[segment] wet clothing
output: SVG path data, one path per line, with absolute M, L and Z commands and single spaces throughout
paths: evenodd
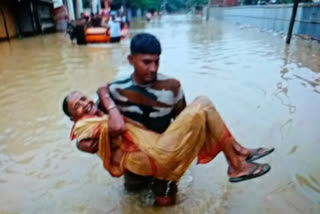
M 171 181 L 177 181 L 181 178 L 195 158 L 198 157 L 198 164 L 209 163 L 221 150 L 221 145 L 229 142 L 234 141 L 220 116 L 211 102 L 206 97 L 198 97 L 182 111 L 180 115 L 170 125 L 164 133 L 160 134 L 149 130 L 141 126 L 130 120 L 126 119 L 127 132 L 119 138 L 109 138 L 107 116 L 100 117 L 96 116 L 91 116 L 77 121 L 74 126 L 72 132 L 72 137 L 79 141 L 90 138 L 99 138 L 98 154 L 103 161 L 104 166 L 112 176 L 118 177 L 129 171 L 142 176 L 152 176 L 164 181 L 170 186 Z M 121 155 L 117 162 L 113 161 L 120 150 Z
M 109 29 L 110 27 L 110 36 L 111 40 L 113 38 L 117 38 L 119 37 L 120 39 L 121 33 L 121 22 L 117 20 L 112 20 L 112 18 L 110 18 L 108 24 Z
M 121 37 L 111 37 L 110 39 L 110 43 L 119 43 L 121 39 Z
M 140 191 L 144 189 L 147 189 L 152 188 L 152 183 L 154 179 L 152 176 L 143 176 L 135 174 L 129 171 L 124 174 L 124 186 L 127 191 L 131 192 L 135 192 Z
M 134 83 L 131 75 L 111 83 L 109 87 L 109 92 L 113 101 L 114 101 L 121 113 L 125 116 L 143 125 L 147 128 L 159 133 L 163 132 L 167 129 L 171 122 L 182 110 L 185 106 L 184 94 L 179 81 L 158 73 L 156 82 L 146 85 L 138 85 Z
M 157 80 L 151 84 L 143 85 L 138 85 L 134 83 L 131 75 L 118 79 L 110 84 L 109 91 L 111 96 L 121 113 L 125 116 L 142 124 L 147 128 L 159 133 L 164 132 L 170 124 L 173 118 L 174 118 L 182 111 L 185 106 L 185 101 L 184 94 L 179 81 L 162 74 L 157 74 Z M 176 188 L 161 188 L 168 185 L 159 185 L 169 181 L 162 181 L 158 179 L 151 179 L 152 183 L 151 188 L 157 196 L 171 195 L 175 195 L 177 191 L 176 183 L 171 181 L 171 185 Z M 130 173 L 130 175 L 125 177 L 125 186 L 127 190 L 135 189 L 144 184 L 147 179 L 140 175 L 131 176 L 135 173 Z
M 176 182 L 172 182 L 164 180 L 157 179 L 151 176 L 144 176 L 138 175 L 128 171 L 128 172 L 125 173 L 124 178 L 125 182 L 124 185 L 126 190 L 130 192 L 135 192 L 140 191 L 144 189 L 151 189 L 156 196 L 159 197 L 174 197 L 176 194 L 178 189 L 177 186 Z

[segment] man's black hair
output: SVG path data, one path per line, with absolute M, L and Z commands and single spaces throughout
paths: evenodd
M 68 96 L 66 96 L 63 101 L 63 103 L 62 107 L 63 111 L 65 114 L 66 115 L 69 117 L 71 117 L 70 112 L 68 110 Z
M 161 46 L 159 40 L 153 35 L 146 33 L 141 33 L 136 35 L 132 38 L 130 46 L 131 54 L 159 54 L 160 56 L 162 49 L 161 51 Z

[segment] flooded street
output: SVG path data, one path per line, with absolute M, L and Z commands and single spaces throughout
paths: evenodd
M 302 213 L 315 214 L 320 213 L 320 137 L 319 127 L 320 115 L 320 44 L 315 41 L 295 39 L 288 48 L 285 44 L 285 40 L 282 35 L 214 21 L 206 22 L 199 17 L 180 15 L 178 16 L 165 16 L 147 23 L 143 20 L 137 20 L 132 23 L 130 37 L 139 32 L 151 32 L 161 40 L 163 51 L 159 72 L 172 76 L 180 80 L 189 102 L 197 95 L 206 95 L 213 101 L 233 134 L 241 144 L 250 147 L 266 146 L 277 148 L 273 154 L 258 161 L 271 163 L 272 169 L 268 174 L 260 178 L 234 184 L 228 182 L 226 161 L 222 154 L 209 164 L 198 166 L 193 165 L 179 184 L 178 205 L 167 208 L 155 208 L 146 203 L 148 194 L 129 194 L 125 192 L 122 179 L 112 178 L 104 169 L 98 156 L 80 152 L 69 138 L 72 123 L 62 112 L 62 100 L 70 90 L 80 90 L 96 99 L 96 88 L 116 77 L 133 71 L 126 58 L 129 53 L 129 38 L 119 44 L 113 44 L 78 46 L 72 43 L 62 34 L 45 35 L 0 43 L 0 116 L 0 214 L 24 213 L 28 214 L 59 213 L 120 214 L 143 213 L 150 214 L 164 213 L 168 214 L 189 213 L 204 214 L 211 213 L 250 214 L 285 213 L 298 214 Z

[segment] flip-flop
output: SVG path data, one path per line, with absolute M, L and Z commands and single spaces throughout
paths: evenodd
M 263 167 L 261 171 L 257 173 L 253 173 L 259 168 L 260 164 L 255 163 L 251 163 L 254 164 L 253 168 L 251 169 L 247 175 L 239 176 L 240 177 L 229 178 L 229 181 L 232 182 L 239 182 L 255 178 L 263 175 L 270 171 L 271 167 L 269 164 L 263 164 Z
M 246 159 L 247 162 L 251 162 L 255 160 L 259 159 L 267 155 L 268 155 L 274 151 L 274 148 L 268 149 L 264 152 L 260 154 L 259 153 L 260 150 L 265 149 L 261 147 L 252 151 L 254 152 L 248 157 Z

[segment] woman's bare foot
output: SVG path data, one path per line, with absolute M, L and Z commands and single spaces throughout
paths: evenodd
M 239 155 L 248 156 L 251 154 L 252 150 L 250 149 L 248 149 L 242 146 L 242 145 L 235 141 L 233 145 L 234 150 L 235 150 Z
M 244 161 L 252 154 L 252 150 L 250 149 L 248 149 L 242 146 L 237 142 L 235 141 L 233 145 L 233 148 L 235 152 L 238 156 L 240 160 L 240 161 Z
M 228 171 L 228 176 L 231 177 L 237 177 L 248 174 L 252 169 L 254 166 L 254 164 L 252 163 L 248 163 L 250 162 L 243 161 L 240 166 L 236 168 L 231 165 L 229 166 Z M 262 166 L 262 164 L 259 169 L 256 170 L 259 170 Z

